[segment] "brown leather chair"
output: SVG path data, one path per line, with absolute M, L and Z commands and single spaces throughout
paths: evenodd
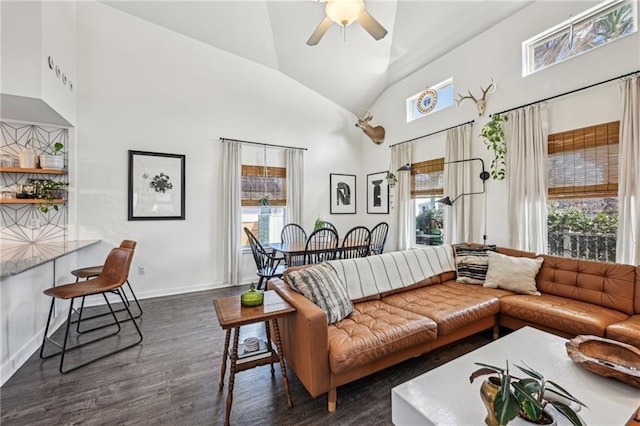
M 104 265 L 95 266 L 82 268 L 71 271 L 71 274 L 76 277 L 76 284 L 80 278 L 88 279 L 98 277 L 102 271 Z M 80 308 L 77 310 L 78 314 L 78 318 L 72 322 L 77 323 L 76 332 L 81 333 L 91 331 L 95 329 L 80 331 L 80 324 L 82 320 L 89 320 L 101 316 L 110 315 L 109 312 L 98 314 L 88 317 L 82 317 L 85 299 L 83 296 Z M 139 302 L 127 277 L 126 283 L 137 306 L 138 312 L 133 318 L 138 318 L 142 315 L 143 311 Z M 137 242 L 132 240 L 123 240 L 119 247 L 130 249 L 134 251 L 137 245 Z M 122 291 L 126 303 L 129 307 L 129 300 L 123 288 Z M 117 312 L 124 311 L 124 308 L 114 311 Z
M 126 303 L 121 289 L 127 278 L 133 254 L 133 250 L 125 248 L 113 248 L 109 254 L 99 276 L 79 283 L 72 283 L 53 287 L 43 291 L 44 294 L 52 297 L 51 305 L 40 351 L 40 358 L 46 359 L 61 354 L 59 371 L 64 374 L 101 359 L 132 347 L 140 343 L 143 337 L 139 327 Z M 72 321 L 73 305 L 76 298 L 102 294 L 115 321 L 108 326 L 117 326 L 116 331 L 83 343 L 79 343 L 72 347 L 68 347 L 70 325 Z M 133 343 L 97 357 L 68 369 L 64 369 L 65 356 L 67 352 L 115 335 L 119 333 L 121 329 L 120 323 L 105 293 L 112 293 L 119 296 L 139 336 L 138 340 Z M 47 336 L 56 299 L 70 300 L 69 310 L 66 322 L 64 339 L 62 344 Z M 49 355 L 44 355 L 45 347 L 47 341 L 61 349 Z

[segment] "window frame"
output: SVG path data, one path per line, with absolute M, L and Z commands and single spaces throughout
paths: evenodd
M 441 82 L 426 88 L 406 99 L 405 105 L 406 109 L 406 122 L 409 123 L 430 115 L 452 106 L 455 99 L 455 88 L 453 82 L 453 77 L 450 77 Z M 418 112 L 418 115 L 414 115 L 414 109 L 417 109 L 416 102 L 424 91 L 430 89 L 435 90 L 438 94 L 438 98 L 440 101 L 440 90 L 448 86 L 451 85 L 452 91 L 451 105 L 445 106 L 439 109 L 435 108 L 431 111 L 424 113 Z
M 522 42 L 522 76 L 525 77 L 565 61 L 616 41 L 624 38 L 638 31 L 638 16 L 637 3 L 631 0 L 607 0 L 536 35 Z M 605 15 L 612 10 L 621 7 L 626 4 L 630 4 L 632 8 L 633 27 L 631 31 L 616 38 L 582 51 L 575 53 L 569 54 L 565 57 L 550 64 L 535 68 L 535 48 L 540 45 L 556 37 L 561 37 L 563 33 L 568 32 L 573 25 L 574 27 L 589 21 L 598 19 L 600 16 Z

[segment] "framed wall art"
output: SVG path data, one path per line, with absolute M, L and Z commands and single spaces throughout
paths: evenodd
M 356 214 L 356 175 L 336 174 L 331 173 L 330 176 L 330 214 Z
M 129 150 L 128 189 L 128 220 L 185 220 L 185 155 L 160 153 Z
M 389 214 L 389 186 L 386 177 L 388 172 L 384 171 L 367 175 L 367 214 Z

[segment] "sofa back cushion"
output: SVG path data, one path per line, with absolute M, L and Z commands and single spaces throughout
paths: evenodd
M 635 294 L 635 303 L 634 301 L 635 309 L 635 313 L 640 313 L 640 265 L 636 267 L 636 273 Z
M 429 278 L 450 271 L 455 271 L 455 264 L 452 247 L 448 245 L 432 246 L 419 249 L 393 252 L 361 258 L 337 260 L 326 262 L 336 270 L 339 279 L 345 284 L 351 301 L 370 296 L 379 294 L 402 288 L 421 282 L 425 285 L 429 284 Z
M 545 293 L 590 303 L 617 310 L 629 314 L 634 313 L 634 292 L 636 268 L 629 265 L 574 259 L 548 255 L 542 255 L 544 261 L 536 279 L 538 291 Z

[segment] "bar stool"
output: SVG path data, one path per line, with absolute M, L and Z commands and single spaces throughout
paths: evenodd
M 103 269 L 103 265 L 97 265 L 99 266 L 94 266 L 82 268 L 71 271 L 71 274 L 76 277 L 76 284 L 82 277 L 86 280 L 99 276 Z M 80 324 L 82 320 L 88 320 L 103 316 L 110 315 L 110 312 L 98 314 L 88 317 L 82 318 L 82 314 L 84 307 L 85 298 L 83 296 L 80 308 L 78 311 L 78 318 L 72 322 L 77 324 L 76 330 L 78 333 L 82 333 L 94 330 L 98 328 L 103 328 L 109 325 L 106 325 L 82 331 L 80 329 Z M 137 319 L 142 315 L 143 311 L 127 277 L 126 282 L 138 308 L 138 313 L 133 317 Z M 134 252 L 138 242 L 132 240 L 123 240 L 119 247 L 130 249 Z M 122 293 L 127 306 L 130 306 L 127 296 L 123 288 Z M 115 310 L 115 312 L 120 312 L 124 311 L 124 308 Z
M 113 248 L 109 254 L 99 276 L 79 283 L 72 283 L 54 287 L 44 290 L 44 294 L 52 297 L 50 310 L 39 355 L 43 360 L 57 355 L 61 355 L 59 371 L 64 374 L 111 355 L 132 347 L 140 343 L 143 337 L 139 327 L 126 303 L 121 289 L 127 278 L 134 250 L 123 248 Z M 72 321 L 73 305 L 76 298 L 88 296 L 102 294 L 115 321 L 108 326 L 117 326 L 116 331 L 83 343 L 79 343 L 72 347 L 68 347 L 69 331 Z M 67 352 L 110 337 L 119 333 L 121 329 L 120 323 L 106 295 L 109 292 L 118 295 L 122 301 L 131 321 L 134 325 L 139 337 L 136 342 L 120 348 L 65 370 L 64 365 L 65 356 Z M 60 343 L 47 336 L 56 299 L 70 300 L 69 310 L 66 322 L 64 340 Z M 44 355 L 45 347 L 47 341 L 61 350 L 48 355 Z

